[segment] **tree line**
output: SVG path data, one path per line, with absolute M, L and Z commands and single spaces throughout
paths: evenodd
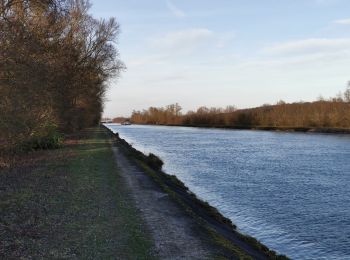
M 1 148 L 14 147 L 32 140 L 39 145 L 49 139 L 56 138 L 57 134 L 75 131 L 85 127 L 97 124 L 100 119 L 103 108 L 104 97 L 107 87 L 108 80 L 118 75 L 124 67 L 115 44 L 119 31 L 119 25 L 114 18 L 107 20 L 97 20 L 88 13 L 91 4 L 86 0 L 0 0 L 0 7 L 0 142 Z
M 150 107 L 149 109 L 141 111 L 133 111 L 131 118 L 130 117 L 131 122 L 141 124 L 145 124 L 168 125 L 175 125 L 182 124 L 182 117 L 181 110 L 182 110 L 181 106 L 177 103 L 176 104 L 172 104 L 167 106 L 163 108 L 163 107 L 158 108 L 156 107 Z
M 131 123 L 142 124 L 177 125 L 192 126 L 245 128 L 264 127 L 281 128 L 285 127 L 290 128 L 350 128 L 350 85 L 343 94 L 338 94 L 337 97 L 326 100 L 322 98 L 314 102 L 305 102 L 287 103 L 281 100 L 274 105 L 265 104 L 259 107 L 247 109 L 237 109 L 233 106 L 229 106 L 225 108 L 213 108 L 201 107 L 194 111 L 190 111 L 185 114 L 178 113 L 174 113 L 168 108 L 175 105 L 159 108 L 152 107 L 147 110 L 133 112 L 131 118 Z

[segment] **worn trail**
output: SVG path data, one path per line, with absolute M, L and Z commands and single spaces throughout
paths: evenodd
M 113 151 L 122 176 L 124 177 L 131 190 L 137 206 L 141 211 L 147 225 L 154 240 L 155 248 L 155 254 L 162 259 L 209 259 L 214 253 L 206 241 L 197 234 L 198 224 L 189 216 L 163 191 L 149 177 L 126 158 L 117 146 L 113 146 Z

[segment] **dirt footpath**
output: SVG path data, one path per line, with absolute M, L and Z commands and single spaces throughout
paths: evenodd
M 114 145 L 113 149 L 118 166 L 129 187 L 132 191 L 137 206 L 141 212 L 154 240 L 155 248 L 155 255 L 162 259 L 211 259 L 215 253 L 204 239 L 199 236 L 197 231 L 199 227 L 197 223 L 189 216 L 170 198 L 168 194 L 163 191 L 143 172 L 123 155 L 119 148 Z

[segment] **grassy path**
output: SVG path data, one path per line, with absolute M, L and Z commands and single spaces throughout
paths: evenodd
M 84 131 L 81 136 L 69 140 L 63 149 L 50 151 L 36 152 L 25 158 L 13 169 L 1 170 L 0 175 L 0 258 L 49 258 L 110 259 L 153 259 L 151 249 L 153 245 L 143 222 L 128 189 L 120 175 L 110 145 L 110 138 L 106 136 L 105 131 L 95 128 Z

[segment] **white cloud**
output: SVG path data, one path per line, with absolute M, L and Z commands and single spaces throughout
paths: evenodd
M 221 49 L 222 48 L 226 47 L 236 36 L 236 33 L 232 31 L 230 32 L 221 33 L 218 37 L 218 41 L 216 45 L 216 47 Z
M 181 18 L 186 16 L 185 12 L 176 6 L 169 0 L 167 0 L 166 3 L 169 10 L 177 17 Z
M 151 39 L 151 44 L 153 47 L 163 49 L 175 51 L 187 51 L 185 52 L 191 51 L 195 48 L 204 43 L 206 43 L 213 38 L 214 33 L 208 29 L 202 28 L 195 28 L 191 29 L 173 32 Z
M 342 1 L 343 0 L 313 0 L 316 4 L 321 5 L 331 5 L 336 4 Z
M 320 39 L 314 38 L 316 39 L 309 39 L 294 41 L 289 42 L 280 44 L 270 47 L 264 49 L 263 52 L 267 54 L 278 55 L 298 55 L 303 54 L 322 53 L 337 52 L 347 50 L 345 51 L 350 51 L 350 38 L 326 39 L 328 38 Z
M 341 25 L 350 25 L 350 18 L 348 19 L 342 19 L 334 21 L 333 23 Z
M 151 55 L 149 56 L 144 56 L 131 59 L 126 61 L 127 65 L 128 68 L 132 68 L 143 67 L 150 64 L 155 65 L 164 65 L 164 57 L 161 55 Z

